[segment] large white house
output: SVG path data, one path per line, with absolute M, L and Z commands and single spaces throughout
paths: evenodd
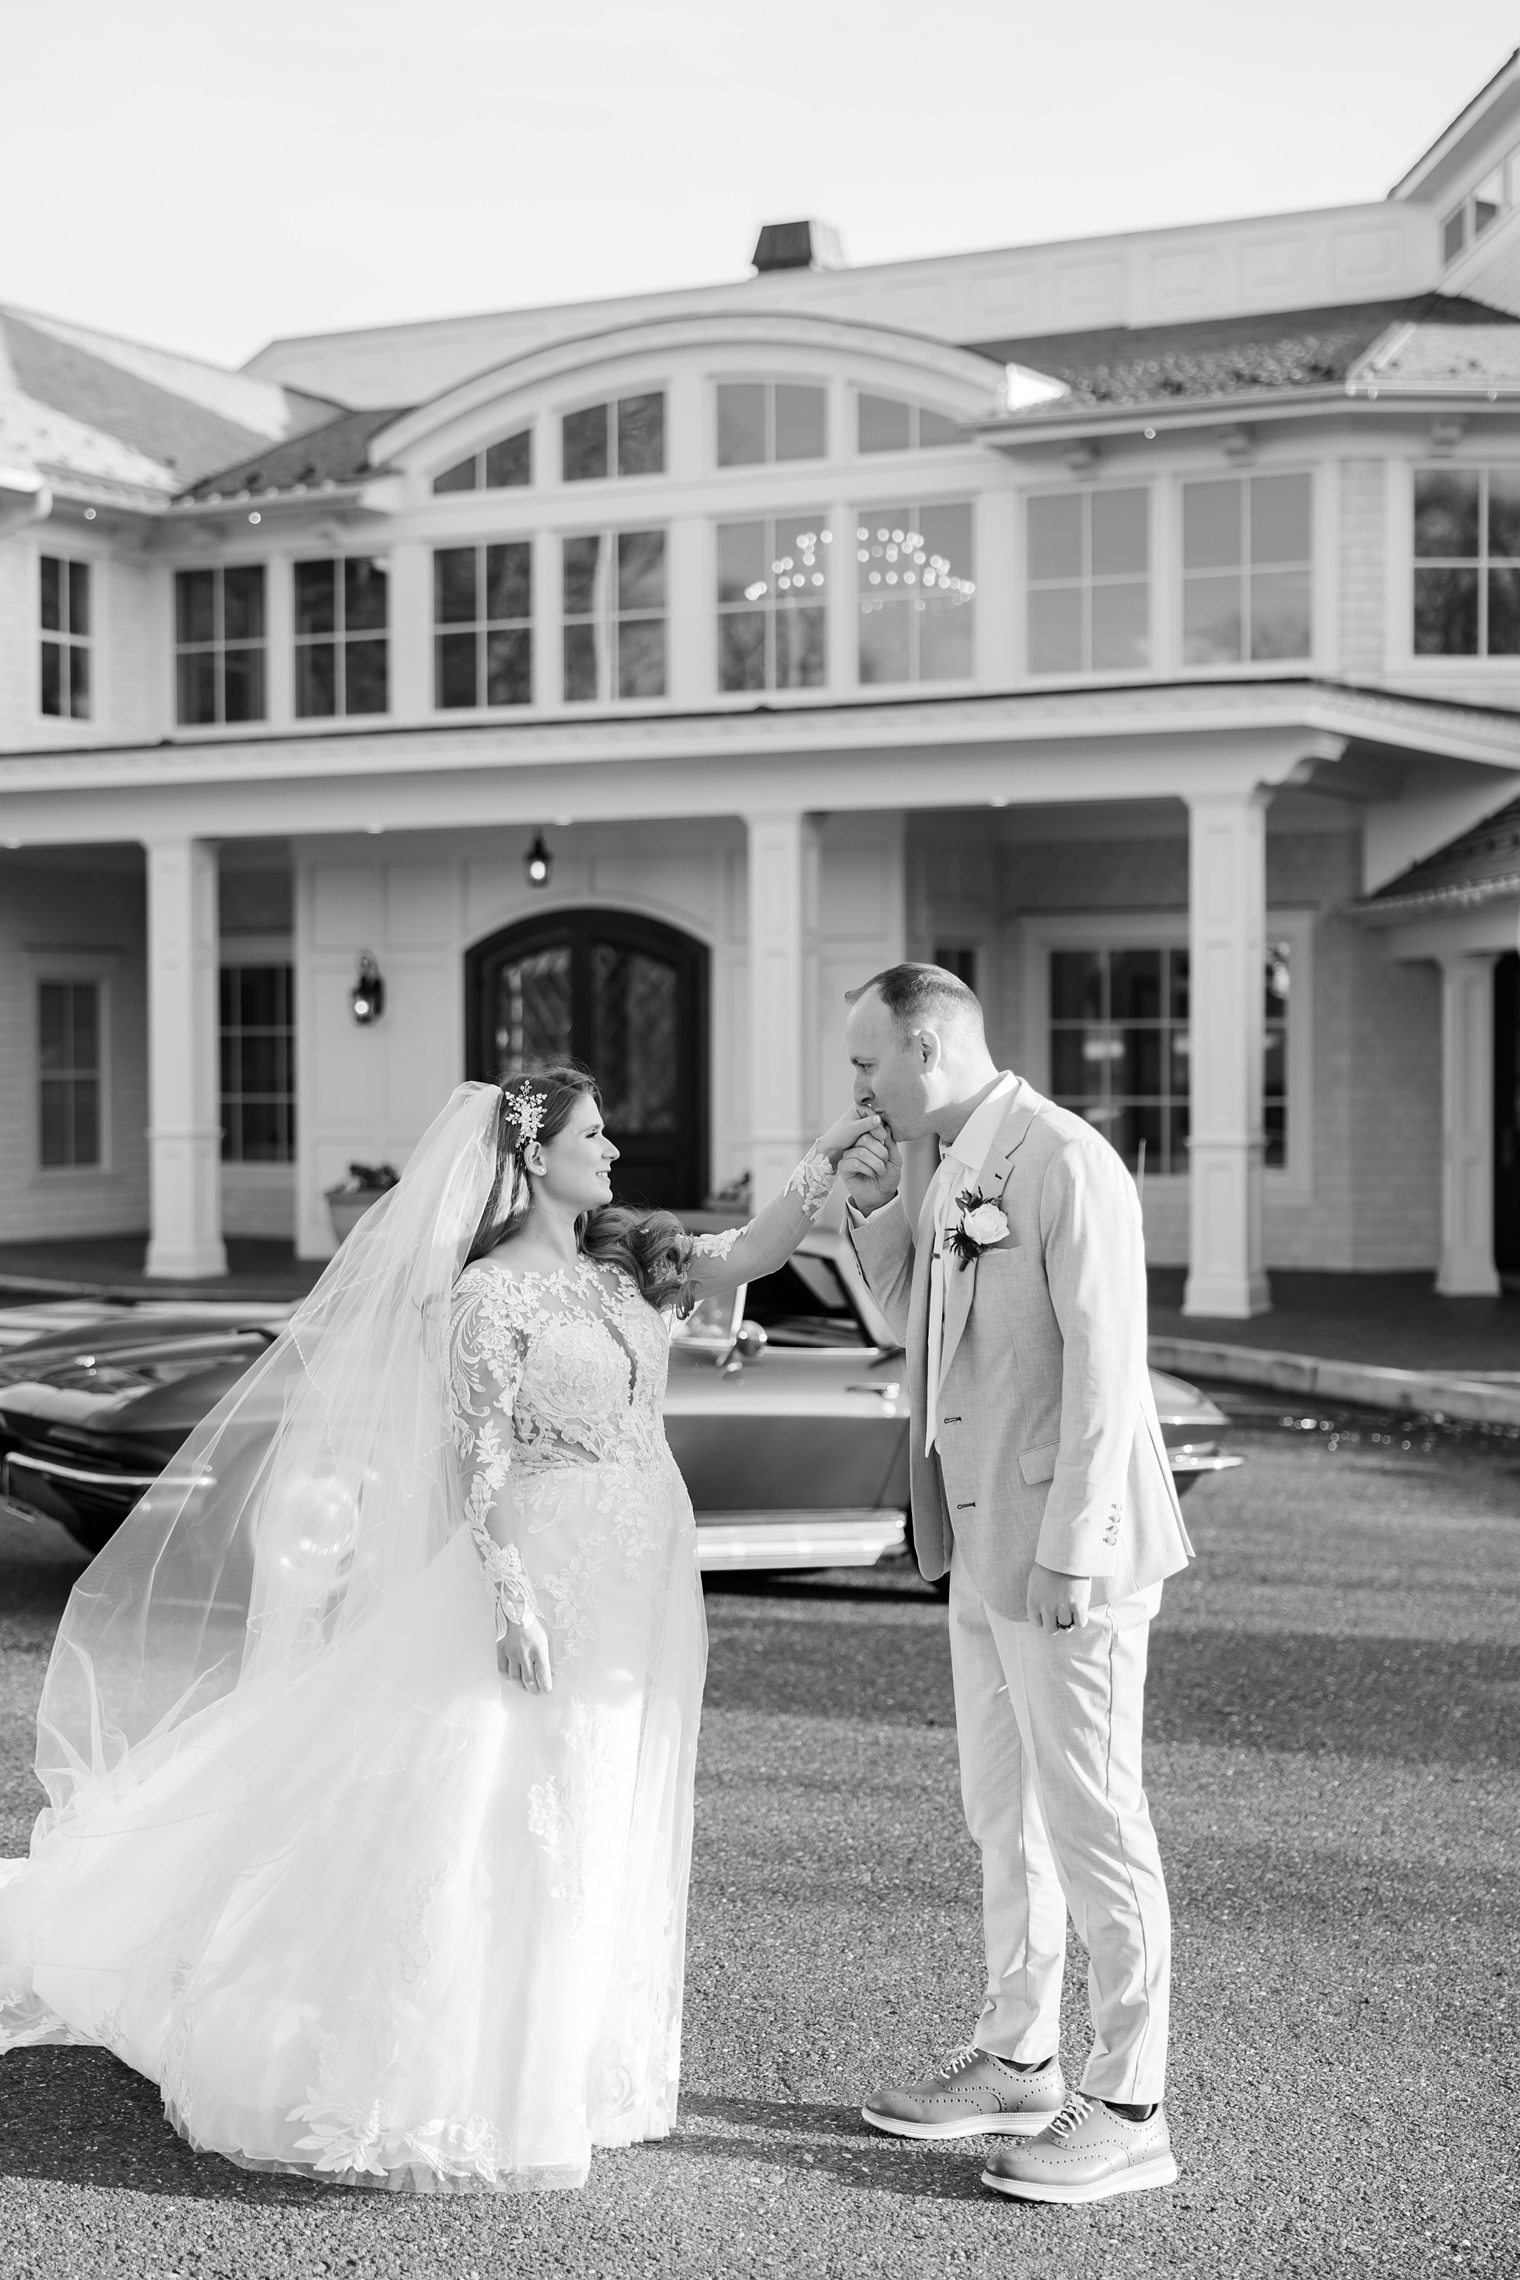
M 1520 52 L 1380 201 L 852 270 L 804 222 L 765 229 L 751 278 L 710 288 L 278 341 L 233 373 L 34 313 L 0 308 L 0 1240 L 146 1231 L 150 1273 L 215 1277 L 228 1233 L 290 1237 L 303 1257 L 332 1249 L 324 1192 L 354 1160 L 400 1162 L 453 1083 L 543 1050 L 575 1051 L 600 1072 L 629 1190 L 689 1206 L 748 1171 L 763 1194 L 845 1090 L 842 991 L 905 953 L 956 965 L 984 996 L 1000 1056 L 1091 1118 L 1139 1165 L 1152 1259 L 1187 1266 L 1191 1313 L 1241 1317 L 1267 1305 L 1271 1267 L 1432 1268 L 1443 1292 L 1486 1292 L 1520 1262 L 1520 808 L 1520 604 Z

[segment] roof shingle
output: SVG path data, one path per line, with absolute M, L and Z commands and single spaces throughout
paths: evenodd
M 215 495 L 226 497 L 245 493 L 282 492 L 358 482 L 371 472 L 367 451 L 369 437 L 399 416 L 397 409 L 371 409 L 345 412 L 323 425 L 278 442 L 265 442 L 260 451 L 209 472 L 179 495 L 185 499 L 203 501 Z
M 1512 328 L 1520 341 L 1520 320 L 1471 300 L 1425 294 L 1415 299 L 1349 304 L 1157 326 L 1111 328 L 971 344 L 980 352 L 1061 380 L 1071 392 L 1062 400 L 1024 408 L 1018 417 L 1069 416 L 1074 408 L 1114 408 L 1337 385 L 1385 332 L 1397 324 L 1438 327 L 1445 342 L 1459 327 Z
M 1383 886 L 1356 906 L 1369 915 L 1392 914 L 1404 910 L 1468 909 L 1511 896 L 1520 897 L 1520 800 L 1516 798 Z

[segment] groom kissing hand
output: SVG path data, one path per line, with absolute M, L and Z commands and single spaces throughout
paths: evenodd
M 1171 1934 L 1165 1887 L 1140 1773 L 1146 1645 L 1164 1580 L 1190 1557 L 1149 1385 L 1143 1237 L 1134 1183 L 1106 1138 L 990 1058 L 977 997 L 944 968 L 904 963 L 849 993 L 846 1032 L 857 1108 L 879 1120 L 842 1154 L 851 1243 L 877 1301 L 906 1347 L 912 1402 L 911 1455 L 914 1548 L 926 1579 L 947 1577 L 962 1798 L 982 1859 L 988 1991 L 971 2040 L 922 2079 L 872 2095 L 864 2119 L 890 2133 L 937 2140 L 998 2134 L 1013 2141 L 989 2160 L 982 2181 L 1014 2197 L 1074 2203 L 1171 2183 L 1176 2175 L 1163 2106 Z M 1079 2091 L 1068 2093 L 1058 2054 L 1066 1912 L 1088 1950 L 1094 2039 Z M 904 1146 L 937 1142 L 940 1163 L 920 1201 L 904 1194 Z

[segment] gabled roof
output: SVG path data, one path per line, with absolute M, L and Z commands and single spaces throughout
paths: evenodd
M 1435 327 L 1448 354 L 1450 338 L 1468 327 L 1497 328 L 1520 344 L 1520 319 L 1468 299 L 1433 294 L 1393 301 L 1365 302 L 1166 325 L 1032 336 L 975 344 L 980 352 L 1061 380 L 1070 393 L 1058 401 L 1026 408 L 1019 417 L 1065 416 L 1084 407 L 1115 409 L 1333 386 L 1343 383 L 1356 365 L 1394 326 Z
M 1472 909 L 1493 901 L 1520 896 L 1520 799 L 1514 799 L 1362 900 L 1356 907 L 1368 916 Z
M 52 475 L 128 483 L 148 491 L 168 492 L 276 437 L 331 416 L 334 407 L 321 400 L 130 342 L 121 342 L 26 311 L 0 307 L 0 409 L 10 433 Z
M 343 412 L 323 425 L 263 446 L 261 450 L 208 473 L 179 495 L 183 499 L 201 501 L 220 496 L 313 489 L 359 482 L 371 473 L 367 447 L 371 436 L 401 415 L 400 408 Z

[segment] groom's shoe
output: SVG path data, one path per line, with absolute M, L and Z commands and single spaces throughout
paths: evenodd
M 1171 2150 L 1164 2108 L 1158 2104 L 1144 2122 L 1131 2122 L 1099 2100 L 1073 2092 L 1048 2128 L 1026 2144 L 996 2151 L 982 2172 L 982 2182 L 996 2191 L 1019 2198 L 1060 2203 L 1086 2202 L 1175 2183 L 1179 2172 Z
M 902 2088 L 875 2092 L 862 2107 L 864 2121 L 885 2132 L 915 2139 L 946 2139 L 993 2134 L 1031 2135 L 1043 2131 L 1061 2109 L 1067 2090 L 1058 2057 L 1035 2070 L 1021 2071 L 992 2054 L 970 2045 L 950 2056 L 936 2072 Z

